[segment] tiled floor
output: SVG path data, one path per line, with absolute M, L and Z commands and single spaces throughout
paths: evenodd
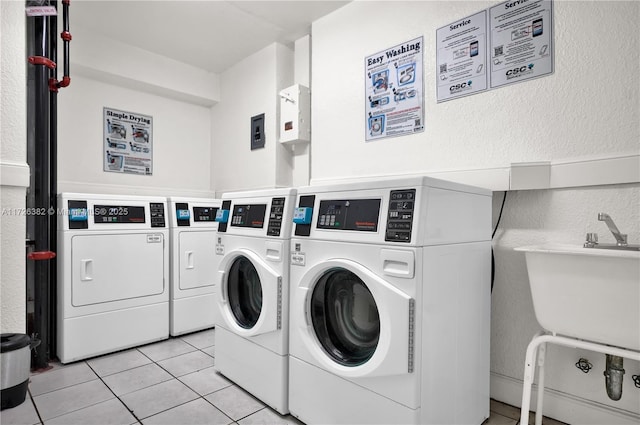
M 22 425 L 49 424 L 71 425 L 150 424 L 182 425 L 193 424 L 302 424 L 291 415 L 282 416 L 219 374 L 214 371 L 215 330 L 211 329 L 67 365 L 52 363 L 53 368 L 41 373 L 32 374 L 26 401 L 19 406 L 0 412 L 0 422 L 4 425 L 18 424 Z M 491 400 L 491 416 L 485 425 L 515 425 L 519 423 L 519 409 Z M 545 418 L 544 425 L 560 424 Z

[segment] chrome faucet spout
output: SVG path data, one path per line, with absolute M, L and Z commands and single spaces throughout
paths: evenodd
M 598 213 L 598 221 L 604 221 L 616 240 L 617 246 L 627 246 L 627 240 L 628 234 L 622 234 L 617 227 L 610 216 L 606 213 Z

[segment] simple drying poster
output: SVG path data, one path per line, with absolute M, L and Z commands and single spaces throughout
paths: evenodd
M 524 81 L 553 73 L 553 45 L 552 0 L 511 0 L 490 8 L 491 48 L 491 88 Z
M 488 86 L 488 72 L 486 68 L 487 56 L 487 28 L 486 17 L 486 10 L 462 19 L 436 30 L 437 56 L 437 101 L 440 102 L 486 90 Z
M 152 175 L 152 134 L 153 120 L 151 116 L 103 107 L 104 159 L 104 171 L 145 175 Z
M 387 137 L 398 136 L 416 133 L 424 130 L 424 108 L 423 61 L 423 37 L 419 37 L 375 54 L 365 58 L 365 80 L 366 142 Z

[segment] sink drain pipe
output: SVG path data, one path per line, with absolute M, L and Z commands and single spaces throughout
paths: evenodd
M 623 381 L 623 376 L 625 372 L 623 368 L 623 357 L 606 354 L 606 370 L 604 371 L 606 391 L 609 398 L 615 401 L 620 400 L 622 395 Z

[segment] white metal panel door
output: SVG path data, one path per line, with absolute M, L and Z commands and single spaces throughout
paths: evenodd
M 179 289 L 184 290 L 215 285 L 215 280 L 217 276 L 215 248 L 216 240 L 216 232 L 208 231 L 197 232 L 190 231 L 179 233 Z
M 164 235 L 160 233 L 129 233 L 119 234 L 77 235 L 72 238 L 72 271 L 71 302 L 75 307 L 160 294 L 164 291 Z

